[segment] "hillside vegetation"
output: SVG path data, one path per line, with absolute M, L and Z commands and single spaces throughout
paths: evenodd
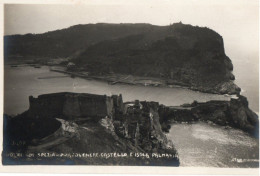
M 33 34 L 5 36 L 5 57 L 14 56 L 28 56 L 58 58 L 69 58 L 75 63 L 78 70 L 90 72 L 91 74 L 102 75 L 113 73 L 168 79 L 182 84 L 193 89 L 216 93 L 227 93 L 232 94 L 240 92 L 240 89 L 232 82 L 235 78 L 232 73 L 233 67 L 231 61 L 225 54 L 223 40 L 221 36 L 211 29 L 182 24 L 181 22 L 166 26 L 157 26 L 149 24 L 109 24 L 101 23 L 97 24 L 77 25 L 65 29 L 49 32 L 42 34 Z

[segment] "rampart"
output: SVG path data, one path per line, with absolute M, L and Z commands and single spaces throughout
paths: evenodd
M 41 95 L 36 98 L 29 96 L 30 107 L 28 112 L 29 116 L 40 117 L 51 117 L 55 118 L 58 117 L 66 119 L 83 118 L 94 118 L 98 120 L 107 116 L 111 117 L 114 116 L 114 102 L 123 101 L 121 100 L 117 100 L 123 97 L 121 96 L 114 95 L 111 97 L 104 95 L 98 95 L 82 93 L 79 94 L 77 93 L 61 92 L 63 93 L 57 93 Z

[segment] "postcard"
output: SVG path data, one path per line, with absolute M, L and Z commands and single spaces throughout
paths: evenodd
M 31 172 L 46 173 L 48 167 L 53 168 L 55 173 L 105 173 L 200 174 L 257 174 L 259 170 L 259 8 L 258 1 L 232 0 L 215 1 L 211 0 L 163 0 L 159 2 L 155 0 L 127 1 L 123 0 L 95 1 L 2 1 L 3 16 L 2 76 L 3 117 L 2 122 L 2 151 L 1 172 Z

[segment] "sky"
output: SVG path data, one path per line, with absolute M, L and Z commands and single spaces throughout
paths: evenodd
M 129 1 L 123 0 L 108 0 L 104 1 L 98 0 L 90 0 L 86 1 L 78 0 L 65 1 L 67 5 L 53 4 L 46 5 L 38 4 L 5 4 L 4 9 L 4 35 L 35 33 L 43 33 L 49 31 L 65 28 L 73 25 L 104 22 L 107 23 L 150 23 L 156 25 L 167 25 L 181 21 L 185 24 L 190 24 L 196 26 L 206 26 L 216 31 L 223 37 L 226 53 L 231 59 L 234 65 L 234 73 L 237 78 L 238 84 L 244 84 L 240 81 L 249 76 L 254 80 L 251 86 L 258 90 L 259 43 L 259 7 L 258 0 L 133 0 Z M 51 2 L 47 0 L 45 2 Z
M 212 0 L 157 0 L 141 0 L 137 1 L 133 0 L 133 4 L 123 0 L 112 0 L 111 3 L 104 4 L 91 1 L 85 1 L 93 3 L 80 3 L 82 1 L 74 1 L 78 3 L 62 5 L 48 4 L 50 5 L 34 4 L 5 4 L 4 11 L 4 35 L 35 33 L 43 33 L 49 31 L 65 28 L 78 24 L 97 23 L 101 22 L 114 23 L 149 23 L 157 25 L 168 25 L 172 23 L 182 21 L 183 23 L 201 26 L 206 26 L 214 30 L 224 37 L 224 41 L 230 45 L 235 46 L 238 50 L 250 46 L 249 50 L 253 52 L 258 51 L 258 25 L 259 18 L 258 13 L 259 9 L 258 4 L 258 0 L 219 0 L 215 2 Z

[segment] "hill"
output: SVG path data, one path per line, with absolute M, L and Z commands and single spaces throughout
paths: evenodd
M 205 27 L 200 27 L 183 24 L 181 22 L 166 26 L 157 26 L 149 24 L 109 24 L 101 23 L 97 24 L 77 25 L 65 29 L 39 34 L 16 35 L 12 36 L 5 36 L 5 57 L 16 56 L 26 56 L 49 57 L 53 58 L 60 57 L 70 58 L 76 65 L 76 71 L 86 71 L 94 75 L 121 74 L 160 78 L 165 80 L 170 84 L 180 84 L 195 90 L 199 90 L 204 92 L 236 94 L 240 92 L 240 88 L 236 86 L 233 82 L 235 78 L 232 73 L 233 67 L 231 60 L 225 54 L 223 38 L 219 34 L 212 30 Z

